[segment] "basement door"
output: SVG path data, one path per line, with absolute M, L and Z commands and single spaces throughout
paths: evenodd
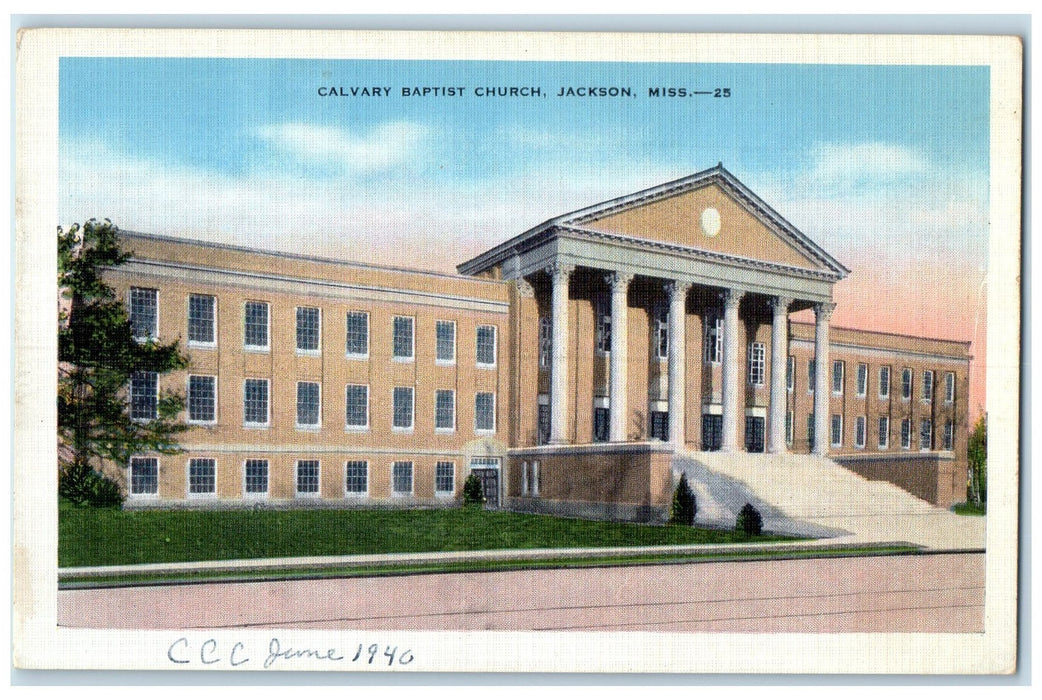
M 745 421 L 745 444 L 747 452 L 758 453 L 764 452 L 765 446 L 765 418 L 756 416 L 746 416 Z
M 481 482 L 486 507 L 499 508 L 499 477 L 500 471 L 498 458 L 472 458 L 470 472 L 478 477 Z

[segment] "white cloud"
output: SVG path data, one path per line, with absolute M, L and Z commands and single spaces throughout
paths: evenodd
M 921 154 L 906 146 L 879 142 L 854 144 L 820 144 L 813 149 L 808 175 L 824 184 L 841 185 L 896 182 L 927 173 L 928 164 Z
M 356 132 L 332 126 L 320 126 L 303 123 L 284 123 L 267 125 L 256 129 L 256 135 L 280 157 L 290 157 L 308 164 L 318 165 L 335 172 L 375 173 L 384 172 L 417 160 L 426 148 L 430 134 L 426 126 L 406 121 L 383 122 L 363 132 Z

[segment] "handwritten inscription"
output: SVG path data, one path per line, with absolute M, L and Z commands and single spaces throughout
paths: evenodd
M 260 651 L 241 641 L 236 641 L 223 647 L 215 638 L 209 638 L 195 645 L 186 637 L 180 637 L 168 647 L 167 658 L 170 663 L 181 666 L 192 666 L 238 668 L 248 664 L 250 669 L 259 665 L 264 669 L 291 668 L 298 662 L 305 661 L 327 662 L 332 665 L 406 666 L 415 660 L 411 649 L 399 650 L 398 646 L 375 643 L 353 645 L 342 651 L 336 647 L 320 648 L 287 645 L 277 637 L 272 637 L 266 648 Z

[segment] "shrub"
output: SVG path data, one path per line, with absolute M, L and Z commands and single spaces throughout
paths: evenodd
M 686 479 L 686 475 L 682 474 L 678 485 L 675 490 L 671 508 L 670 523 L 690 526 L 694 525 L 697 508 L 695 497 Z
M 762 518 L 758 510 L 749 503 L 746 503 L 742 508 L 737 516 L 735 529 L 742 532 L 748 536 L 760 535 L 762 532 Z
M 90 465 L 82 462 L 74 462 L 60 473 L 58 489 L 59 495 L 78 505 L 88 505 L 96 507 L 108 507 L 121 505 L 123 501 L 123 495 L 119 485 L 109 478 L 93 469 Z
M 464 505 L 479 505 L 485 502 L 481 479 L 476 474 L 470 474 L 466 479 L 463 486 L 463 501 Z

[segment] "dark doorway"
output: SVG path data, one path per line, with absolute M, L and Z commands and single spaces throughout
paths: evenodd
M 745 440 L 746 452 L 759 453 L 764 452 L 765 446 L 765 418 L 753 416 L 746 416 Z
M 485 498 L 485 503 L 486 507 L 497 508 L 499 505 L 499 469 L 495 468 L 475 468 L 470 471 L 480 479 L 482 486 L 482 492 Z
M 722 443 L 722 415 L 716 414 L 703 414 L 702 421 L 702 449 L 705 451 L 720 451 Z

